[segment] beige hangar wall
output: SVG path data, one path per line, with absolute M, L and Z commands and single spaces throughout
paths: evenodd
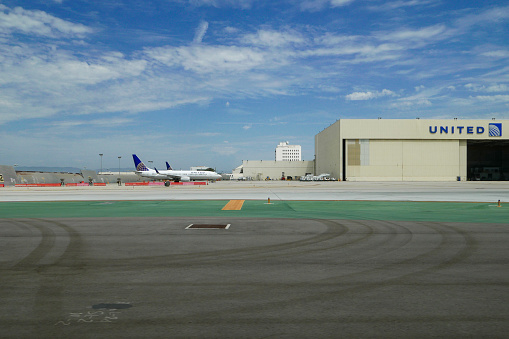
M 340 178 L 340 169 L 342 165 L 342 146 L 340 142 L 340 122 L 339 120 L 315 136 L 315 169 L 314 174 L 317 175 L 324 173 L 328 173 L 335 178 Z
M 456 180 L 459 175 L 464 181 L 466 177 L 466 141 L 452 140 L 348 140 L 346 151 L 346 178 L 350 181 L 372 181 L 376 180 L 399 181 L 447 181 Z

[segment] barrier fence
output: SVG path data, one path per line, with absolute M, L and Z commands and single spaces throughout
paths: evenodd
M 15 184 L 14 187 L 60 187 L 63 185 L 60 183 L 41 183 L 35 184 L 34 182 L 30 184 Z M 128 186 L 163 186 L 166 184 L 163 182 L 127 182 L 123 185 Z M 170 186 L 181 185 L 179 186 L 186 185 L 207 185 L 207 182 L 170 182 Z M 66 183 L 65 186 L 70 187 L 90 186 L 90 183 L 81 182 L 83 183 Z M 106 183 L 93 183 L 92 187 L 93 186 L 106 186 Z M 4 184 L 0 184 L 0 187 L 4 187 Z
M 162 182 L 127 182 L 126 181 L 125 186 L 162 186 L 166 183 Z M 172 186 L 177 185 L 207 185 L 207 182 L 170 182 L 171 187 Z

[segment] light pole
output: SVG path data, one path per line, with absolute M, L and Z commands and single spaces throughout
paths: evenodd
M 120 170 L 120 162 L 121 156 L 118 156 L 119 162 L 119 173 L 118 184 L 120 187 L 121 183 Z
M 100 160 L 101 164 L 101 169 L 100 173 L 102 173 L 102 160 L 103 154 L 101 154 L 103 153 L 99 154 L 101 161 Z

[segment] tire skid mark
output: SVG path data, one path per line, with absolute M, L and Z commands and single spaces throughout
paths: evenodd
M 374 245 L 368 242 L 375 233 L 374 227 L 362 221 L 350 221 L 342 223 L 336 220 L 320 220 L 323 224 L 328 224 L 331 229 L 337 228 L 338 225 L 347 228 L 346 223 L 350 226 L 362 226 L 368 229 L 362 231 L 363 236 L 349 241 L 343 242 L 339 247 L 351 248 L 355 245 L 360 245 L 372 247 Z M 205 300 L 223 299 L 227 300 L 231 298 L 249 298 L 254 292 L 267 289 L 264 287 L 252 287 L 239 291 L 233 291 L 229 289 L 216 289 L 214 292 L 202 297 Z M 381 225 L 390 232 L 378 232 L 381 233 L 388 233 L 395 232 L 394 226 L 398 227 L 400 226 L 392 222 L 388 222 Z M 398 234 L 385 237 L 378 243 L 378 248 L 397 238 Z M 404 235 L 403 244 L 407 244 L 411 239 L 411 232 L 404 226 Z M 368 258 L 355 258 L 349 257 L 346 264 L 366 260 Z M 292 288 L 303 288 L 307 287 L 309 283 L 291 284 Z M 217 265 L 225 264 L 229 260 L 217 260 Z M 242 260 L 256 260 L 260 257 L 249 257 Z M 328 249 L 337 249 L 338 245 L 326 247 Z M 338 286 L 335 280 L 330 286 Z M 284 289 L 288 288 L 288 284 L 282 284 Z M 349 233 L 344 231 L 340 234 L 344 236 Z M 277 252 L 277 257 L 286 256 Z M 320 251 L 317 249 L 312 249 L 307 252 Z M 353 247 L 358 251 L 362 251 L 362 248 Z M 277 300 L 277 292 L 272 299 Z M 325 283 L 321 280 L 318 284 L 322 285 Z M 288 257 L 293 253 L 287 253 Z M 337 263 L 341 265 L 346 263 Z M 358 274 L 357 272 L 350 275 Z M 300 251 L 297 255 L 301 255 Z M 273 254 L 269 256 L 275 256 Z M 313 285 L 315 282 L 311 282 Z
M 16 274 L 23 274 L 37 286 L 34 303 L 31 312 L 34 314 L 33 319 L 39 319 L 39 323 L 54 323 L 62 314 L 63 310 L 62 303 L 64 299 L 63 294 L 67 285 L 72 284 L 70 275 L 74 275 L 81 272 L 82 264 L 78 261 L 81 254 L 82 241 L 79 233 L 64 223 L 56 221 L 43 219 L 29 219 L 25 220 L 17 219 L 13 222 L 38 230 L 41 234 L 42 239 L 38 246 L 9 270 L 14 271 L 22 271 Z M 69 240 L 63 253 L 49 264 L 41 264 L 40 261 L 54 249 L 59 237 L 69 237 Z M 35 323 L 28 329 L 35 338 L 39 334 L 39 325 Z M 51 330 L 53 337 L 57 337 L 62 334 L 57 330 Z
M 346 224 L 335 221 L 318 220 L 312 219 L 311 220 L 324 225 L 328 228 L 320 239 L 315 239 L 316 241 L 305 243 L 300 243 L 295 246 L 290 243 L 280 244 L 285 246 L 281 247 L 276 253 L 268 253 L 262 250 L 258 254 L 241 257 L 233 257 L 226 260 L 228 261 L 240 261 L 248 259 L 251 260 L 261 260 L 274 257 L 275 255 L 279 258 L 291 257 L 318 252 L 323 252 L 332 248 L 337 248 L 336 244 L 324 246 L 324 243 L 340 239 L 344 239 L 350 229 Z M 373 234 L 372 229 L 368 228 L 368 232 L 364 233 L 353 240 L 348 240 L 340 246 L 343 246 L 360 242 L 365 241 Z M 319 248 L 315 246 L 319 244 Z
M 451 231 L 450 233 L 460 235 L 463 237 L 465 244 L 461 249 L 456 252 L 456 254 L 449 259 L 437 265 L 426 270 L 426 273 L 430 273 L 435 271 L 442 270 L 451 266 L 453 266 L 467 259 L 473 255 L 477 251 L 478 247 L 478 242 L 470 235 L 468 233 L 457 227 L 451 226 L 444 223 L 435 223 L 443 228 L 447 229 Z
M 369 257 L 362 259 L 366 261 L 375 259 L 379 260 L 381 257 L 386 256 L 392 253 L 400 250 L 404 247 L 411 243 L 413 238 L 413 233 L 406 227 L 395 222 L 385 221 L 379 221 L 380 224 L 386 224 L 395 232 L 394 237 L 390 238 L 391 242 L 396 241 L 399 243 L 397 247 L 393 248 L 385 249 L 385 252 L 381 254 L 375 254 Z M 396 229 L 403 230 L 403 233 L 396 233 Z
M 335 237 L 331 238 L 329 242 L 333 240 L 339 240 L 340 243 L 327 244 L 327 246 L 322 246 L 318 248 L 304 248 L 300 247 L 293 249 L 287 253 L 277 253 L 278 258 L 302 256 L 314 253 L 325 252 L 332 249 L 337 250 L 340 248 L 347 251 L 354 246 L 364 246 L 369 248 L 381 246 L 391 242 L 399 236 L 393 232 L 383 233 L 388 235 L 379 240 L 375 239 L 373 243 L 370 242 L 376 234 L 375 229 L 365 222 L 353 220 L 346 221 L 334 220 L 315 220 L 327 226 L 333 233 L 339 226 L 347 231 L 343 231 Z M 365 228 L 367 232 L 357 233 L 362 236 L 355 237 L 356 233 L 351 232 L 354 227 L 356 228 L 360 226 Z M 343 260 L 354 261 L 354 258 L 350 257 L 342 259 L 336 251 L 339 260 Z M 258 257 L 261 258 L 269 258 L 273 256 L 273 254 L 269 254 Z M 337 261 L 337 264 L 343 264 L 345 263 Z M 389 229 L 394 230 L 391 226 L 388 226 Z M 353 237 L 353 239 L 346 238 L 348 236 Z M 258 258 L 249 257 L 249 259 L 257 259 Z
M 40 219 L 34 219 L 43 222 L 49 223 L 58 227 L 64 230 L 69 238 L 69 242 L 63 254 L 55 261 L 54 266 L 65 266 L 66 270 L 72 269 L 76 270 L 77 269 L 79 270 L 83 268 L 85 264 L 81 259 L 83 247 L 81 236 L 78 232 L 71 227 L 59 221 L 54 220 Z
M 209 261 L 218 262 L 229 260 L 235 261 L 250 258 L 254 255 L 264 255 L 274 256 L 275 253 L 285 250 L 308 246 L 314 244 L 320 243 L 340 236 L 346 232 L 346 229 L 342 227 L 339 228 L 339 234 L 336 232 L 330 232 L 330 226 L 325 231 L 317 235 L 303 239 L 289 242 L 264 246 L 254 246 L 246 248 L 242 248 L 212 251 L 208 251 L 191 254 L 179 254 L 155 256 L 151 256 L 139 258 L 132 258 L 114 259 L 108 260 L 107 266 L 114 266 L 118 263 L 129 263 L 129 265 L 142 265 L 146 267 L 160 267 L 160 263 L 164 263 L 165 267 L 188 265 L 196 263 L 205 263 Z M 93 265 L 100 266 L 103 261 L 96 261 Z M 311 220 L 317 222 L 321 222 L 321 220 Z
M 29 226 L 36 229 L 40 232 L 41 236 L 41 240 L 37 247 L 31 252 L 11 268 L 16 270 L 23 269 L 35 265 L 51 251 L 55 244 L 56 240 L 56 236 L 53 230 L 47 226 L 36 223 L 31 220 L 27 220 L 23 221 L 16 220 L 15 223 L 18 224 L 22 224 L 25 226 Z
M 245 302 L 242 306 L 217 310 L 225 314 L 229 311 L 233 314 L 288 307 L 297 303 L 310 302 L 315 302 L 322 299 L 339 298 L 352 295 L 352 293 L 362 293 L 372 290 L 403 284 L 410 284 L 415 277 L 429 274 L 454 265 L 466 259 L 472 255 L 475 249 L 476 241 L 466 233 L 454 227 L 436 223 L 437 226 L 425 222 L 424 226 L 436 231 L 441 237 L 440 244 L 426 252 L 399 262 L 381 266 L 365 271 L 308 282 L 289 284 L 271 285 L 270 292 L 274 298 L 264 298 L 268 301 L 249 300 L 249 298 L 253 291 L 252 289 L 234 292 L 230 292 L 209 296 L 217 300 L 220 305 L 222 298 L 225 302 L 233 297 L 243 297 Z M 350 282 L 346 280 L 378 272 L 379 274 L 392 271 L 402 264 L 408 267 L 415 261 L 433 257 L 448 251 L 450 247 L 454 242 L 454 235 L 460 234 L 464 239 L 465 245 L 451 256 L 439 263 L 423 268 L 417 268 L 409 273 L 402 273 L 397 276 L 377 282 L 361 283 Z M 301 289 L 308 292 L 310 285 L 330 286 L 330 290 L 326 292 L 312 293 L 300 297 L 278 300 L 278 287 L 286 290 L 290 287 L 294 289 Z M 205 313 L 197 312 L 192 317 L 205 316 Z

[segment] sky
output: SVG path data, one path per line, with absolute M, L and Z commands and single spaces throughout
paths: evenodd
M 245 160 L 274 160 L 275 146 L 283 141 L 302 146 L 302 160 L 314 160 L 314 136 L 339 119 L 381 118 L 386 119 L 509 119 L 509 1 L 393 0 L 282 0 L 278 1 L 236 0 L 0 0 L 0 164 L 26 166 L 66 166 L 91 169 L 101 168 L 114 169 L 123 168 L 133 168 L 132 153 L 162 169 L 166 160 L 176 169 L 187 169 L 191 166 L 210 166 L 222 172 L 230 172 Z

